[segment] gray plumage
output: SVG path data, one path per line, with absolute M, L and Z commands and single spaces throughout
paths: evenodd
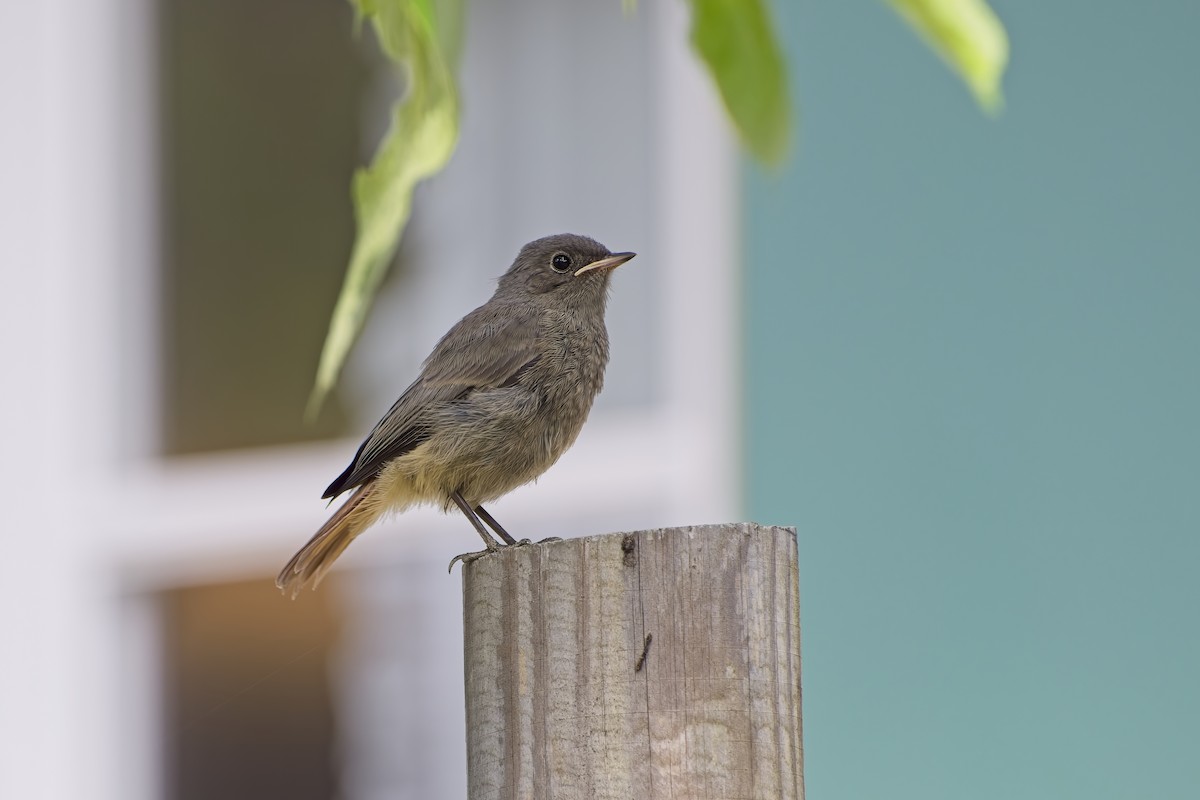
M 323 497 L 331 498 L 354 489 L 354 493 L 281 572 L 275 583 L 294 597 L 306 584 L 315 586 L 344 547 L 385 512 L 424 503 L 461 507 L 491 550 L 495 546 L 481 524 L 480 516 L 509 544 L 512 540 L 481 506 L 538 477 L 556 461 L 576 439 L 602 386 L 609 353 L 604 317 L 612 268 L 634 257 L 632 253 L 614 253 L 588 237 L 562 233 L 527 244 L 500 280 L 492 299 L 463 318 L 437 343 L 418 376 L 369 434 L 345 471 L 328 487 Z

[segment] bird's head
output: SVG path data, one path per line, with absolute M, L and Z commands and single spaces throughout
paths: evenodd
M 633 252 L 613 253 L 595 240 L 575 234 L 560 234 L 539 239 L 524 246 L 507 272 L 500 278 L 497 294 L 515 299 L 524 299 L 559 307 L 589 307 L 603 311 L 612 270 L 636 256 Z

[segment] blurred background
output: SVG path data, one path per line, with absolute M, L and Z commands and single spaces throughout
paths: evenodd
M 419 510 L 380 526 L 348 552 L 331 579 L 293 604 L 271 586 L 274 573 L 326 516 L 319 496 L 446 327 L 483 300 L 524 241 L 568 229 L 641 254 L 614 281 L 610 380 L 579 443 L 539 484 L 518 490 L 492 508 L 510 529 L 535 538 L 748 518 L 800 529 L 807 789 L 811 798 L 1192 797 L 1199 782 L 1200 502 L 1198 210 L 1196 5 L 994 4 L 1014 43 L 1003 116 L 985 119 L 955 79 L 883 4 L 776 4 L 802 118 L 792 164 L 774 176 L 742 163 L 710 84 L 687 49 L 684 5 L 645 3 L 627 17 L 618 2 L 470 4 L 463 67 L 463 138 L 447 170 L 418 190 L 412 226 L 338 391 L 314 427 L 300 419 L 353 234 L 348 179 L 373 151 L 401 85 L 342 0 L 107 0 L 84 4 L 6 4 L 0 11 L 0 271 L 0 328 L 7 364 L 0 420 L 5 504 L 0 616 L 0 797 L 131 800 L 457 798 L 465 796 L 460 579 L 442 568 L 477 538 L 465 521 Z

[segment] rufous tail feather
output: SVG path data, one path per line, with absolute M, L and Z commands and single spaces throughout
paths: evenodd
M 375 480 L 370 480 L 357 489 L 302 548 L 291 559 L 276 578 L 276 586 L 294 599 L 307 586 L 316 587 L 337 558 L 355 538 L 375 521 L 382 511 L 379 503 L 369 502 L 375 489 Z

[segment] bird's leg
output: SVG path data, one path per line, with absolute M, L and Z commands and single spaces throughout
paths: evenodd
M 494 531 L 496 532 L 506 545 L 514 545 L 518 543 L 481 505 L 477 505 L 474 510 L 479 517 Z
M 451 498 L 468 519 L 484 541 L 486 549 L 482 551 L 457 555 L 450 562 L 448 571 L 452 569 L 456 562 L 461 561 L 465 564 L 496 551 L 501 547 L 488 532 L 471 506 L 462 496 L 458 490 L 451 492 Z M 504 533 L 504 537 L 511 541 L 511 537 Z
M 452 499 L 472 524 L 483 540 L 488 550 L 492 551 L 498 549 L 499 545 L 485 527 L 469 504 L 462 496 L 459 491 L 455 490 L 451 494 Z M 502 531 L 502 535 L 507 543 L 512 543 L 512 538 Z M 489 521 L 494 525 L 494 521 L 488 516 Z
M 503 547 L 531 545 L 531 540 L 527 539 L 517 540 L 508 533 L 488 511 L 478 504 L 473 510 L 458 491 L 451 493 L 452 498 L 484 539 L 487 549 L 480 552 L 460 554 L 452 559 L 449 566 L 450 571 L 456 562 L 470 563 Z M 503 544 L 498 545 L 483 527 L 483 521 L 503 540 Z M 560 537 L 550 537 L 538 543 L 561 541 Z
M 480 518 L 490 526 L 505 542 L 507 546 L 526 544 L 530 544 L 531 540 L 528 539 L 516 540 L 480 505 L 474 509 Z M 538 541 L 538 544 L 553 542 L 562 541 L 562 537 L 548 537 Z

